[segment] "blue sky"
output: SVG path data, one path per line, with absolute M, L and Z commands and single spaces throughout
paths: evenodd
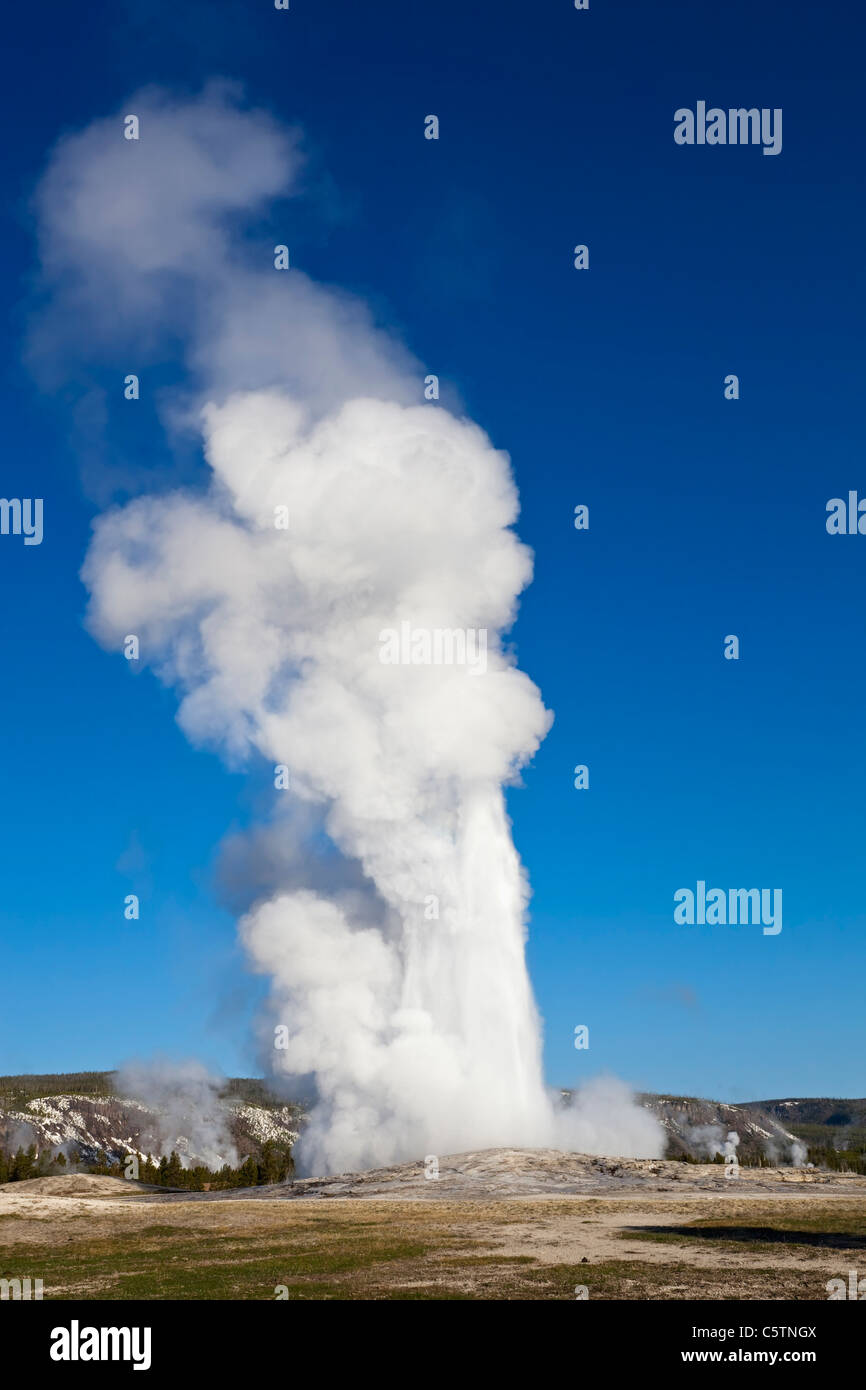
M 305 131 L 309 198 L 280 207 L 250 235 L 286 241 L 309 275 L 360 293 L 512 458 L 523 506 L 518 531 L 536 552 L 536 574 L 513 634 L 519 658 L 557 718 L 510 804 L 516 842 L 533 881 L 529 963 L 545 1027 L 548 1078 L 566 1085 L 604 1068 L 644 1088 L 739 1099 L 802 1094 L 863 1095 L 864 863 L 864 538 L 826 535 L 826 500 L 866 486 L 863 450 L 862 18 L 842 4 L 732 4 L 712 13 L 690 3 L 495 4 L 302 3 L 280 13 L 257 4 L 46 7 L 11 15 L 1 100 L 6 131 L 5 303 L 3 495 L 46 498 L 46 540 L 37 548 L 0 536 L 4 833 L 1 844 L 4 1072 L 108 1067 L 131 1055 L 193 1054 L 234 1074 L 256 1069 L 248 1025 L 263 984 L 248 977 L 214 881 L 219 841 L 257 818 L 268 769 L 228 772 L 215 755 L 192 749 L 174 723 L 175 696 L 99 648 L 81 627 L 85 593 L 77 577 L 96 509 L 67 442 L 74 393 L 41 396 L 21 364 L 36 261 L 29 196 L 57 136 L 112 111 L 145 82 L 193 93 L 214 74 L 241 80 L 253 102 Z M 783 888 L 784 929 L 773 938 L 754 927 L 677 927 L 672 894 L 700 879 L 715 886 Z M 697 103 L 784 109 L 784 150 L 677 147 L 673 111 Z M 162 446 L 151 427 L 114 447 L 157 459 Z M 141 924 L 123 921 L 122 898 L 139 885 L 149 907 Z M 590 245 L 590 272 L 573 270 L 574 244 Z M 740 635 L 740 661 L 722 659 L 725 634 Z M 440 141 L 422 139 L 426 113 L 440 115 Z M 590 766 L 590 790 L 572 788 L 574 764 Z M 590 505 L 590 531 L 572 527 L 575 504 Z M 739 374 L 741 399 L 723 400 L 726 373 Z M 572 1048 L 577 1023 L 590 1026 L 589 1052 Z

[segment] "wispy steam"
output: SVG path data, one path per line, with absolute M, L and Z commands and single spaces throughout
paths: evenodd
M 100 342 L 137 328 L 152 351 L 171 334 L 181 335 L 210 475 L 203 489 L 140 498 L 100 518 L 83 574 L 91 594 L 90 629 L 111 650 L 131 631 L 140 637 L 142 658 L 180 693 L 179 723 L 193 742 L 215 745 L 234 762 L 257 756 L 290 770 L 290 796 L 311 808 L 353 871 L 303 887 L 276 871 L 271 893 L 248 910 L 240 930 L 253 964 L 273 980 L 271 1028 L 285 1026 L 289 1046 L 273 1052 L 274 1065 L 294 1074 L 314 1073 L 320 1100 L 302 1142 L 307 1165 L 322 1172 L 486 1146 L 571 1144 L 594 1152 L 655 1156 L 664 1148 L 661 1127 L 619 1087 L 605 1083 L 585 1091 L 565 1118 L 557 1114 L 542 1082 L 540 1029 L 523 956 L 528 883 L 512 842 L 502 791 L 538 748 L 550 722 L 537 689 L 502 644 L 531 573 L 531 556 L 512 531 L 519 505 L 508 460 L 476 425 L 420 401 L 423 374 L 354 301 L 272 268 L 271 247 L 233 240 L 238 216 L 294 189 L 298 145 L 262 114 L 240 111 L 234 94 L 221 86 L 186 104 L 152 92 L 129 103 L 141 118 L 141 141 L 130 149 L 115 117 L 60 145 L 40 192 L 50 307 L 34 342 L 37 357 L 64 341 L 70 315 L 96 324 Z M 457 664 L 386 664 L 379 658 L 382 632 L 413 630 L 485 632 L 486 664 L 482 673 Z M 275 528 L 276 509 L 287 509 L 288 529 Z
M 155 1157 L 177 1152 L 185 1168 L 200 1163 L 214 1169 L 226 1164 L 237 1167 L 238 1153 L 228 1127 L 228 1114 L 219 1102 L 221 1081 L 196 1061 L 173 1062 L 163 1058 L 144 1062 L 130 1062 L 119 1068 L 115 1078 L 115 1088 L 122 1097 L 140 1102 L 154 1111 L 158 1119 L 152 1132 L 142 1133 L 139 1138 L 140 1151 Z
M 740 1141 L 739 1135 L 734 1131 L 726 1132 L 720 1124 L 715 1123 L 688 1127 L 685 1132 L 685 1137 L 697 1152 L 712 1159 L 720 1155 L 728 1159 L 735 1158 Z
M 777 1165 L 786 1163 L 798 1168 L 813 1166 L 808 1163 L 808 1147 L 798 1139 L 787 1136 L 778 1135 L 767 1139 L 764 1144 L 764 1152 L 773 1164 Z

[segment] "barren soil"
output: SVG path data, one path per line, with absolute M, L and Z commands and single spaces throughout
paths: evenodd
M 47 1298 L 273 1299 L 279 1293 L 294 1299 L 573 1299 L 583 1286 L 589 1298 L 827 1299 L 826 1280 L 866 1268 L 866 1179 L 806 1170 L 741 1169 L 737 1180 L 725 1179 L 721 1166 L 594 1158 L 548 1151 L 500 1150 L 439 1158 L 440 1178 L 425 1179 L 423 1164 L 227 1193 L 174 1194 L 121 1180 L 83 1175 L 34 1180 L 0 1187 L 0 1277 L 42 1277 Z

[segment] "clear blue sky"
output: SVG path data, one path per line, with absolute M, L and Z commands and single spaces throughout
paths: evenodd
M 737 1098 L 864 1093 L 866 928 L 864 852 L 866 538 L 826 535 L 826 500 L 866 486 L 862 400 L 864 363 L 863 16 L 847 4 L 596 0 L 581 14 L 566 0 L 521 3 L 294 0 L 287 14 L 263 1 L 68 5 L 51 1 L 7 12 L 0 104 L 5 132 L 4 307 L 12 322 L 3 355 L 3 495 L 46 498 L 46 538 L 37 548 L 0 536 L 4 833 L 0 842 L 2 1072 L 99 1068 L 156 1051 L 197 1056 L 232 1073 L 255 1070 L 248 1023 L 263 983 L 248 978 L 213 877 L 220 839 L 255 819 L 266 772 L 228 773 L 213 754 L 193 751 L 174 723 L 175 697 L 99 648 L 81 627 L 85 593 L 77 577 L 94 512 L 65 441 L 75 395 L 42 399 L 21 364 L 35 254 L 28 196 L 57 135 L 110 112 L 147 81 L 193 91 L 214 74 L 240 79 L 254 102 L 305 128 L 315 197 L 282 214 L 295 261 L 316 278 L 362 293 L 426 364 L 456 386 L 467 410 L 512 457 L 523 503 L 519 533 L 536 551 L 536 575 L 514 633 L 520 663 L 539 684 L 556 723 L 510 803 L 516 841 L 533 880 L 529 962 L 545 1025 L 548 1078 L 564 1085 L 606 1068 L 644 1088 Z M 784 109 L 784 151 L 769 159 L 753 148 L 680 148 L 673 141 L 673 112 L 697 103 Z M 673 892 L 701 878 L 713 886 L 783 888 L 784 931 L 674 925 Z M 136 890 L 148 903 L 140 924 L 123 921 L 123 895 Z M 590 272 L 572 269 L 574 244 L 590 245 Z M 722 399 L 726 373 L 740 375 L 741 400 Z M 573 790 L 574 764 L 590 765 L 590 790 Z M 740 661 L 722 659 L 726 633 L 741 637 Z M 573 530 L 573 507 L 590 505 L 590 531 Z M 421 138 L 428 112 L 442 121 L 438 143 Z M 590 1026 L 590 1051 L 572 1048 L 577 1023 Z M 117 445 L 147 452 L 150 437 Z

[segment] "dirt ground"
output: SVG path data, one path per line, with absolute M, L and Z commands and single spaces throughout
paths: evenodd
M 76 1176 L 10 1184 L 0 1189 L 0 1277 L 41 1277 L 47 1298 L 296 1299 L 532 1299 L 594 1298 L 826 1300 L 828 1279 L 866 1273 L 866 1181 L 803 1184 L 725 1183 L 716 1170 L 711 1191 L 701 1186 L 705 1173 L 677 1194 L 636 1188 L 626 1177 L 620 1190 L 591 1195 L 467 1196 L 423 1200 L 420 1195 L 296 1196 L 292 1200 L 235 1194 L 200 1194 L 192 1200 L 108 1178 Z

